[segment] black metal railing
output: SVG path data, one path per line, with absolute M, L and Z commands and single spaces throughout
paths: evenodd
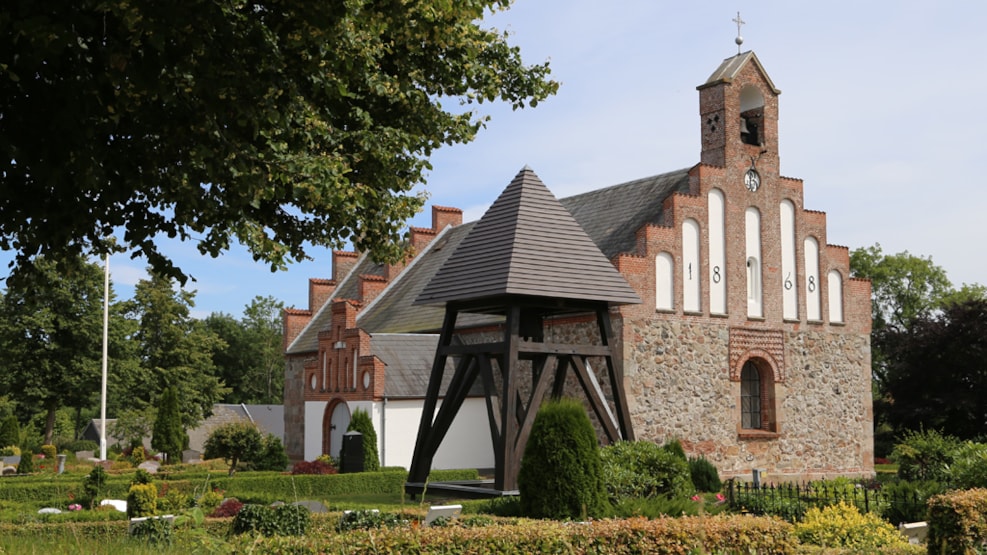
M 751 483 L 732 480 L 725 484 L 727 500 L 731 508 L 738 511 L 758 515 L 774 515 L 793 522 L 801 520 L 807 510 L 813 507 L 824 507 L 842 502 L 856 506 L 862 512 L 874 512 L 893 524 L 924 519 L 926 495 L 918 491 L 886 491 L 878 485 L 871 487 L 849 483 L 815 482 L 757 485 Z

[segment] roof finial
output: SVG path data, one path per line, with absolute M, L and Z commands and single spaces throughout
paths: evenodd
M 746 22 L 741 19 L 740 13 L 738 10 L 736 19 L 731 20 L 737 24 L 738 31 L 735 41 L 738 47 L 738 56 L 741 52 L 741 46 L 743 42 L 743 38 L 741 35 L 741 26 L 746 23 Z

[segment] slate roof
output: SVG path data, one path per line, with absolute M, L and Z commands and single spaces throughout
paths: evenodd
M 469 222 L 453 228 L 446 228 L 408 265 L 397 280 L 393 282 L 357 315 L 357 326 L 369 333 L 393 333 L 436 332 L 441 329 L 445 310 L 442 305 L 412 306 L 414 300 L 473 228 L 476 222 Z M 472 314 L 460 314 L 459 325 L 480 325 L 500 322 L 501 318 Z
M 439 336 L 435 334 L 376 334 L 371 336 L 371 352 L 386 364 L 384 395 L 389 398 L 421 398 L 425 397 L 438 342 Z M 449 356 L 440 392 L 444 393 L 454 372 L 455 360 Z M 474 384 L 470 394 L 476 396 L 482 395 L 482 384 L 478 379 Z
M 516 297 L 582 300 L 622 304 L 641 303 L 639 297 L 570 214 L 529 167 L 525 167 L 515 177 L 424 288 L 413 304 L 420 305 L 435 303 Z
M 760 61 L 752 51 L 748 51 L 726 59 L 721 64 L 711 75 L 704 84 L 697 88 L 700 89 L 724 82 L 730 83 L 747 63 L 754 63 L 764 77 L 766 81 L 776 95 L 782 92 L 775 87 Z

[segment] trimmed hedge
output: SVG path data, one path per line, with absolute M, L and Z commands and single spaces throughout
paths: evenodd
M 706 553 L 768 553 L 785 555 L 799 553 L 799 545 L 789 524 L 775 518 L 754 518 L 742 516 L 712 516 L 655 519 L 600 520 L 585 524 L 527 520 L 479 527 L 448 526 L 436 527 L 394 527 L 319 535 L 313 534 L 303 538 L 283 537 L 260 541 L 252 538 L 236 539 L 233 544 L 246 552 L 248 548 L 266 553 L 314 554 L 319 553 L 335 554 L 390 553 L 414 554 L 429 553 L 585 553 L 608 554 L 638 553 L 661 554 L 683 554 L 695 552 L 701 547 Z
M 928 502 L 929 512 L 929 533 L 927 539 L 928 553 L 939 555 L 962 555 L 983 552 L 978 550 L 987 542 L 987 489 L 980 488 L 968 490 L 949 492 L 931 497 Z

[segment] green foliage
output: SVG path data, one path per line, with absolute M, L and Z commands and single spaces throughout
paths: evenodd
M 359 408 L 353 411 L 347 431 L 355 431 L 362 434 L 362 439 L 364 455 L 363 471 L 377 471 L 380 467 L 380 462 L 378 453 L 377 436 L 374 426 L 369 414 L 364 410 Z
M 35 472 L 34 455 L 29 449 L 21 452 L 21 458 L 17 468 L 18 474 L 29 474 Z
M 283 471 L 287 468 L 289 461 L 286 451 L 280 439 L 272 434 L 269 434 L 263 438 L 259 454 L 251 461 L 251 468 L 260 471 Z
M 41 446 L 41 454 L 43 454 L 46 460 L 50 461 L 54 461 L 56 457 L 57 453 L 57 449 L 55 445 L 51 444 L 46 444 Z
M 305 534 L 310 524 L 310 517 L 308 509 L 301 506 L 284 504 L 274 507 L 259 505 L 248 504 L 243 506 L 234 518 L 231 528 L 232 534 L 241 534 L 251 532 L 257 532 L 264 536 L 274 536 L 279 535 L 300 536 Z
M 130 460 L 133 465 L 138 466 L 143 463 L 146 459 L 146 455 L 145 450 L 143 446 L 138 445 L 131 450 Z
M 152 483 L 145 484 L 135 483 L 130 488 L 127 497 L 127 514 L 129 518 L 151 516 L 155 514 L 157 510 L 157 487 Z
M 518 476 L 522 513 L 535 518 L 582 519 L 604 515 L 608 509 L 603 473 L 595 431 L 581 403 L 574 400 L 548 401 L 538 410 L 524 452 Z
M 131 484 L 149 484 L 154 482 L 154 478 L 147 470 L 141 469 L 137 469 L 134 475 Z
M 604 447 L 601 452 L 606 489 L 612 503 L 624 498 L 637 497 L 644 498 L 662 496 L 673 498 L 678 497 L 689 497 L 694 489 L 687 460 L 673 449 L 669 449 L 648 441 L 623 441 Z
M 118 413 L 116 420 L 108 426 L 107 435 L 119 439 L 122 444 L 128 447 L 135 448 L 142 445 L 144 438 L 151 437 L 153 428 L 157 418 L 157 409 L 152 404 L 140 409 L 130 407 Z
M 151 446 L 166 455 L 167 461 L 173 463 L 181 460 L 181 453 L 188 441 L 187 435 L 181 417 L 178 391 L 176 387 L 168 387 L 164 391 L 158 404 L 158 409 L 152 432 Z M 134 452 L 140 451 L 142 456 L 144 451 L 142 447 L 135 447 Z M 135 456 L 135 464 L 139 464 L 144 461 L 137 462 Z
M 147 544 L 166 547 L 171 545 L 173 540 L 173 523 L 167 519 L 161 518 L 149 518 L 134 524 L 130 533 L 132 538 Z
M 95 465 L 87 476 L 83 483 L 82 488 L 86 503 L 91 508 L 96 507 L 102 501 L 108 477 L 108 474 L 102 465 Z
M 21 450 L 19 446 L 15 445 L 7 445 L 6 447 L 0 448 L 0 456 L 17 456 L 21 455 Z
M 487 119 L 457 104 L 501 100 L 515 107 L 533 106 L 557 90 L 558 84 L 548 80 L 548 64 L 524 66 L 519 49 L 508 44 L 506 34 L 479 26 L 483 16 L 508 7 L 504 1 L 355 4 L 321 2 L 285 4 L 263 17 L 240 2 L 203 3 L 190 18 L 188 12 L 121 0 L 81 3 L 64 10 L 33 3 L 6 5 L 0 12 L 9 29 L 1 35 L 0 98 L 4 98 L 4 125 L 0 130 L 0 174 L 5 191 L 44 191 L 45 195 L 8 195 L 0 224 L 0 248 L 16 252 L 20 264 L 41 252 L 64 256 L 111 249 L 108 231 L 125 225 L 117 240 L 120 249 L 148 260 L 159 274 L 185 277 L 156 245 L 161 236 L 195 240 L 200 253 L 218 257 L 236 240 L 274 269 L 304 258 L 307 245 L 339 248 L 351 240 L 355 249 L 381 259 L 398 260 L 404 222 L 419 210 L 425 199 L 409 193 L 424 180 L 435 148 L 471 141 Z
M 213 313 L 203 321 L 204 326 L 226 343 L 228 347 L 214 351 L 213 360 L 217 374 L 230 390 L 224 397 L 225 403 L 270 404 L 282 404 L 284 381 L 284 364 L 282 350 L 282 319 L 283 303 L 271 297 L 256 296 L 245 309 L 243 317 L 238 320 L 229 314 Z
M 870 549 L 907 544 L 907 540 L 900 534 L 896 528 L 873 513 L 861 514 L 855 506 L 840 502 L 840 503 L 822 508 L 810 508 L 806 513 L 802 522 L 796 523 L 794 529 L 797 536 L 803 543 L 828 547 L 842 547 L 858 549 Z
M 211 514 L 223 501 L 224 497 L 223 493 L 213 489 L 214 490 L 209 490 L 202 494 L 196 501 L 196 506 L 200 508 L 204 514 Z
M 902 480 L 913 481 L 925 481 L 950 482 L 950 468 L 963 443 L 954 437 L 943 434 L 935 430 L 920 430 L 918 431 L 907 431 L 900 437 L 899 442 L 894 448 L 891 455 L 891 459 L 898 464 L 898 475 Z
M 259 455 L 262 445 L 262 436 L 255 424 L 247 422 L 231 422 L 215 428 L 207 439 L 204 445 L 204 457 L 208 459 L 213 458 L 221 458 L 229 464 L 229 475 L 233 476 L 240 461 L 252 460 Z
M 697 491 L 702 492 L 717 492 L 721 490 L 722 484 L 715 466 L 703 456 L 690 458 L 688 461 L 691 480 Z
M 60 445 L 59 450 L 63 452 L 74 453 L 80 451 L 90 451 L 97 452 L 99 448 L 99 444 L 96 441 L 80 439 L 78 440 L 74 440 L 68 441 Z
M 952 485 L 958 489 L 987 488 L 987 443 L 966 442 L 958 449 L 951 469 Z
M 364 530 L 376 529 L 406 524 L 408 522 L 397 515 L 392 513 L 381 512 L 372 508 L 371 510 L 355 510 L 344 512 L 340 517 L 337 526 L 337 531 Z
M 927 539 L 930 554 L 945 555 L 964 555 L 978 553 L 987 541 L 987 489 L 976 489 L 953 491 L 931 497 L 928 502 L 929 510 L 929 533 Z
M 944 492 L 945 488 L 941 483 L 934 481 L 910 481 L 898 480 L 884 484 L 881 489 L 881 495 L 890 502 L 884 505 L 881 515 L 887 521 L 895 525 L 905 522 L 913 522 L 926 521 L 928 517 L 927 501 L 930 497 Z
M 16 415 L 9 415 L 0 422 L 0 447 L 7 446 L 17 446 L 20 442 L 20 425 Z
M 687 461 L 687 457 L 681 443 L 678 439 L 672 439 L 664 444 L 661 447 L 684 461 Z

